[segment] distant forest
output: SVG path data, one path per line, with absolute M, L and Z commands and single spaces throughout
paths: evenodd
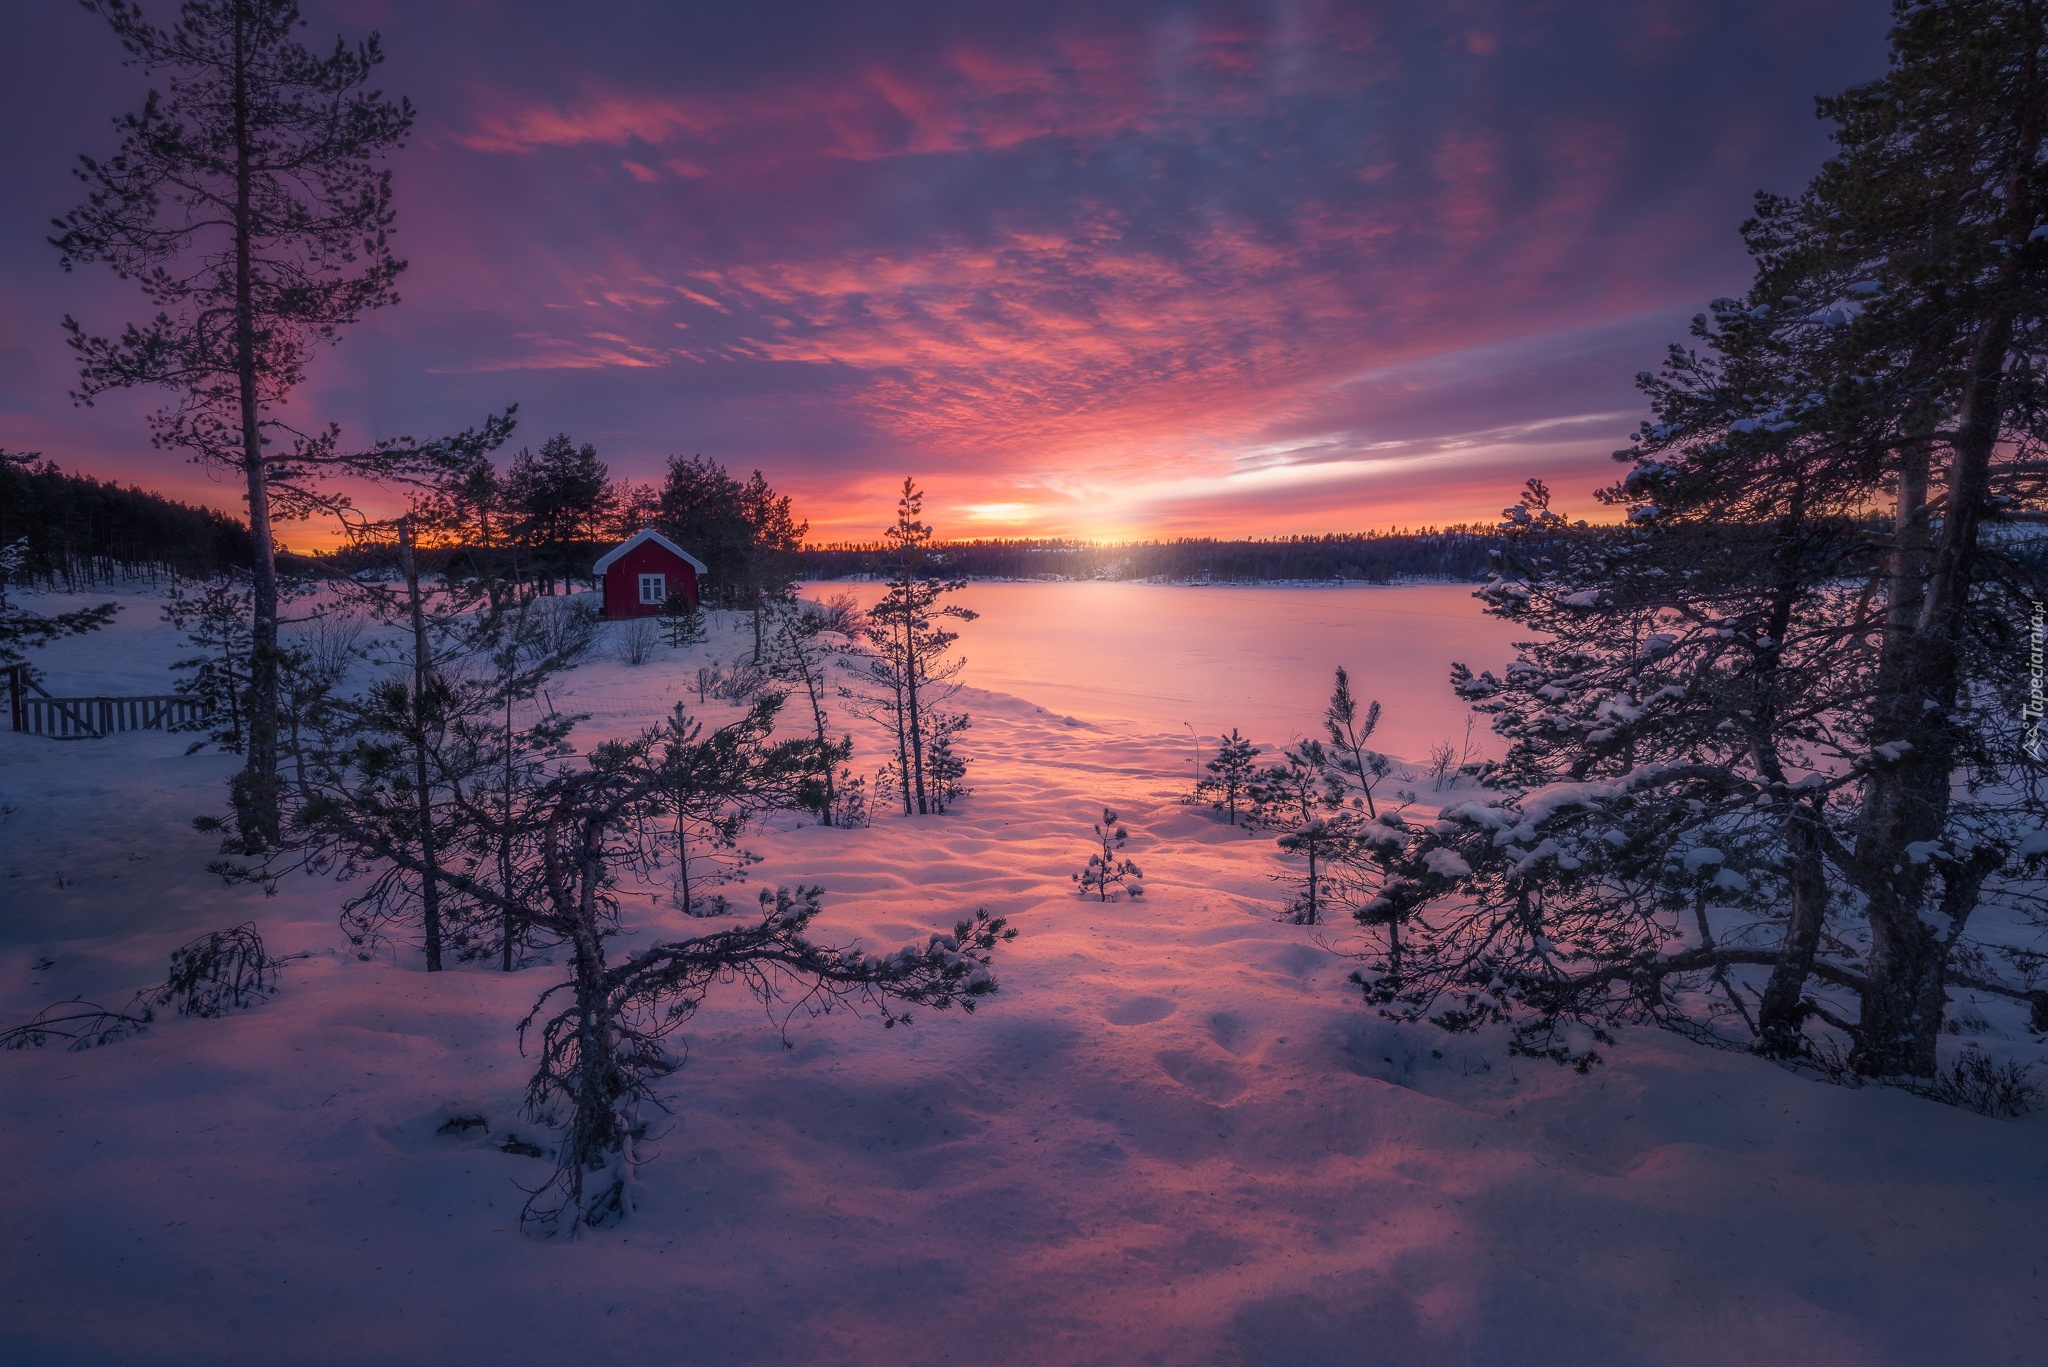
M 1190 582 L 1339 581 L 1386 583 L 1410 578 L 1477 582 L 1485 577 L 1488 548 L 1497 542 L 1491 527 L 1459 526 L 1413 532 L 1369 533 L 1242 540 L 1199 538 L 1120 544 L 1035 539 L 944 543 L 934 548 L 944 573 L 976 579 L 1163 580 Z M 878 544 L 808 548 L 798 553 L 804 576 L 818 579 L 859 578 L 887 573 L 887 551 Z
M 210 578 L 249 564 L 252 552 L 249 530 L 241 521 L 214 510 L 188 505 L 149 491 L 63 472 L 53 461 L 0 455 L 0 547 L 26 538 L 28 557 L 22 575 L 30 584 L 63 589 L 87 588 L 122 579 L 167 577 Z
M 1485 576 L 1487 550 L 1497 535 L 1490 527 L 1456 526 L 1418 531 L 1235 540 L 1192 538 L 1124 544 L 1034 539 L 942 543 L 934 548 L 941 572 L 974 579 L 1145 580 L 1231 583 L 1282 581 L 1387 583 L 1411 578 L 1477 582 Z M 211 578 L 251 563 L 250 533 L 239 519 L 142 489 L 64 472 L 52 461 L 0 458 L 0 547 L 26 537 L 29 552 L 24 577 L 35 586 L 85 589 L 118 579 Z M 883 575 L 889 571 L 886 549 L 878 544 L 810 547 L 792 552 L 800 577 L 830 580 Z M 313 578 L 356 570 L 387 559 L 386 548 L 364 546 L 316 556 L 290 556 L 290 573 Z M 641 520 L 655 520 L 639 505 L 609 533 L 624 536 Z M 459 539 L 428 553 L 429 562 L 454 560 L 463 554 Z M 561 557 L 579 567 L 591 556 Z M 635 504 L 654 503 L 651 488 Z M 602 549 L 595 541 L 578 552 Z

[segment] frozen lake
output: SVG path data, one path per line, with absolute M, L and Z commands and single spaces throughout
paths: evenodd
M 1434 743 L 1463 735 L 1467 708 L 1448 688 L 1448 670 L 1454 660 L 1498 672 L 1520 630 L 1483 615 L 1467 584 L 1332 587 L 1188 586 L 1111 582 L 975 583 L 952 599 L 982 615 L 961 627 L 960 649 L 968 661 L 962 682 L 1017 695 L 1052 710 L 1096 721 L 1133 723 L 1168 731 L 1193 726 L 1209 749 L 1216 734 L 1234 726 L 1264 745 L 1320 733 L 1335 666 L 1348 668 L 1358 697 L 1383 702 L 1378 748 L 1411 760 L 1423 760 Z M 805 587 L 812 598 L 850 591 L 865 607 L 883 592 L 880 584 L 823 582 Z M 1473 737 L 1491 755 L 1496 747 L 1482 723 Z
M 1452 661 L 1498 672 L 1520 630 L 1482 614 L 1468 584 L 1328 587 L 1192 586 L 1104 582 L 975 582 L 952 599 L 981 615 L 960 627 L 965 684 L 1014 695 L 1049 710 L 1122 729 L 1200 734 L 1205 753 L 1233 725 L 1265 747 L 1319 734 L 1336 666 L 1348 668 L 1361 703 L 1376 697 L 1384 706 L 1376 747 L 1406 760 L 1423 761 L 1434 743 L 1462 738 L 1467 711 L 1447 685 Z M 184 653 L 174 630 L 160 623 L 162 600 L 133 590 L 95 595 L 37 595 L 28 600 L 40 611 L 56 611 L 114 597 L 123 604 L 120 631 L 55 641 L 35 657 L 60 694 L 159 693 L 170 687 L 164 661 Z M 659 709 L 684 693 L 686 672 L 672 673 L 665 654 L 643 674 L 647 705 Z M 850 593 L 865 607 L 882 594 L 878 583 L 829 581 L 804 586 L 810 598 Z M 729 659 L 751 638 L 738 618 L 727 618 L 710 649 Z M 1500 748 L 1482 723 L 1474 735 L 1475 751 L 1497 757 Z

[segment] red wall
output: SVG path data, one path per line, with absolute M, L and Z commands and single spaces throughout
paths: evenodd
M 630 551 L 607 569 L 604 580 L 604 616 L 608 619 L 655 615 L 660 611 L 658 606 L 638 602 L 638 576 L 642 573 L 662 573 L 668 576 L 669 595 L 685 594 L 693 607 L 700 601 L 695 571 L 690 564 L 650 540 Z

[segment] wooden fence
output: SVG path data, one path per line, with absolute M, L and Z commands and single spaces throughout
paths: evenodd
M 169 730 L 201 720 L 207 711 L 199 702 L 173 695 L 61 698 L 50 695 L 18 669 L 10 670 L 11 730 L 62 739 L 103 738 L 117 732 L 144 730 Z

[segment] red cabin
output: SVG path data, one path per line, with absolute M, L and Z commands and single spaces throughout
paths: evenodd
M 707 566 L 651 528 L 645 528 L 598 560 L 593 571 L 603 579 L 603 617 L 613 619 L 657 615 L 670 596 L 682 595 L 693 608 L 700 602 L 698 581 Z

